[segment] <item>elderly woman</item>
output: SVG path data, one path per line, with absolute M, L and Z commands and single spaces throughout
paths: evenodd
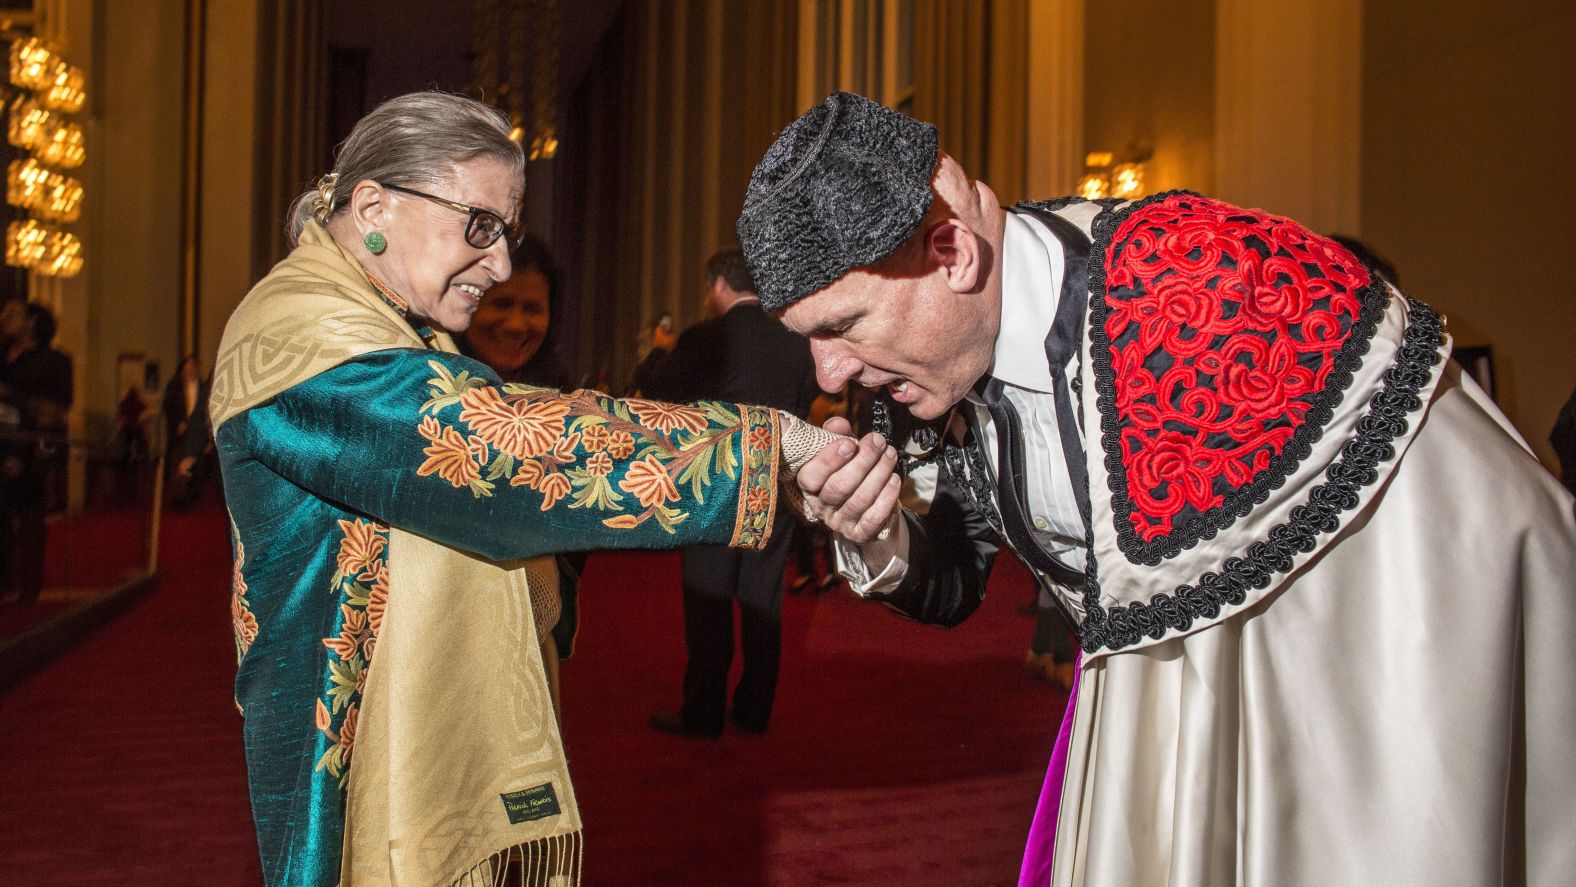
M 503 383 L 487 366 L 456 354 L 450 333 L 464 330 L 487 289 L 510 276 L 509 246 L 523 186 L 523 158 L 501 114 L 463 97 L 424 92 L 390 100 L 360 122 L 340 150 L 335 170 L 296 203 L 290 224 L 297 248 L 251 291 L 228 322 L 219 353 L 211 407 L 233 526 L 235 564 L 232 609 L 239 664 L 236 683 L 264 876 L 269 885 L 447 884 L 467 876 L 491 877 L 508 857 L 523 857 L 531 883 L 572 883 L 578 878 L 580 821 L 546 687 L 531 613 L 531 587 L 555 581 L 537 569 L 547 553 L 603 547 L 673 547 L 705 542 L 760 547 L 772 524 L 781 452 L 810 453 L 826 441 L 768 409 L 720 403 L 679 406 Z

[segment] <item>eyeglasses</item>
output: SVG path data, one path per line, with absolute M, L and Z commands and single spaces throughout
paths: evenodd
M 467 243 L 477 249 L 486 250 L 505 234 L 509 235 L 508 243 L 511 248 L 517 247 L 523 239 L 524 231 L 508 223 L 495 213 L 489 210 L 450 200 L 410 188 L 378 181 L 382 187 L 425 199 L 466 214 L 468 218 L 464 234 Z

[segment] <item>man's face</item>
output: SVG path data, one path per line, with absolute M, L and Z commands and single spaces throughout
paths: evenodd
M 944 415 L 990 367 L 996 330 L 990 321 L 986 300 L 978 293 L 959 293 L 945 287 L 934 274 L 915 278 L 886 277 L 861 269 L 849 273 L 831 285 L 790 305 L 780 316 L 785 326 L 809 338 L 819 385 L 828 392 L 840 391 L 848 381 L 874 389 L 882 388 L 918 418 L 929 419 Z

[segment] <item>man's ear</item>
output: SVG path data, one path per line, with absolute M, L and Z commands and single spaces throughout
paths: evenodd
M 972 292 L 980 282 L 982 258 L 979 237 L 964 223 L 955 217 L 945 219 L 935 224 L 927 234 L 927 244 L 932 260 L 943 274 L 949 289 L 955 292 Z
M 357 183 L 350 196 L 349 212 L 358 233 L 363 235 L 374 230 L 386 230 L 391 220 L 389 216 L 391 208 L 389 192 L 376 182 L 368 178 Z

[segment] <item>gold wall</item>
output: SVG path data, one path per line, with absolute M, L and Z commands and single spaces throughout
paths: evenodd
M 1547 438 L 1559 408 L 1576 384 L 1576 223 L 1569 210 L 1576 193 L 1576 8 L 1561 0 L 1514 0 L 1493 4 L 1442 4 L 1421 0 L 1366 4 L 1363 92 L 1362 235 L 1397 265 L 1406 291 L 1446 312 L 1457 345 L 1493 345 L 1501 407 L 1548 465 L 1554 465 Z
M 1215 0 L 1108 0 L 1087 5 L 1085 40 L 1085 144 L 1090 151 L 1111 151 L 1121 158 L 1147 152 L 1146 187 L 1153 192 L 1184 188 L 1208 193 L 1214 190 L 1215 115 Z

